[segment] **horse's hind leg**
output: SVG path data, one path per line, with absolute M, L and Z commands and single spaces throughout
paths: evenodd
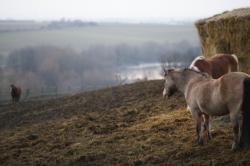
M 240 138 L 242 130 L 243 118 L 241 112 L 241 102 L 239 101 L 237 102 L 230 102 L 228 106 L 230 114 L 229 113 L 231 124 L 232 124 L 234 137 L 232 146 L 232 150 L 235 151 L 240 148 Z
M 232 150 L 234 151 L 238 149 L 239 147 L 239 138 L 238 140 L 239 134 L 239 127 L 238 123 L 234 123 L 236 124 L 233 124 L 233 129 L 234 137 L 234 141 L 232 145 Z
M 231 113 L 230 115 L 230 119 L 233 127 L 234 141 L 232 145 L 232 150 L 234 151 L 238 149 L 239 147 L 241 133 L 242 123 L 242 119 L 241 117 L 237 117 L 235 114 Z

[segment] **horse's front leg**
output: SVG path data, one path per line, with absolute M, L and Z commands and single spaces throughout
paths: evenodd
M 205 118 L 204 125 L 204 130 L 208 139 L 209 140 L 213 139 L 212 138 L 209 127 L 209 115 L 205 114 L 204 115 L 204 120 Z
M 203 141 L 201 135 L 201 116 L 200 111 L 196 110 L 192 110 L 191 108 L 192 117 L 193 116 L 195 120 L 196 134 L 197 137 L 196 142 L 197 144 L 202 145 L 203 143 Z

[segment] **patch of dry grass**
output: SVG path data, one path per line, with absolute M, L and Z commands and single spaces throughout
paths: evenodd
M 178 94 L 166 101 L 162 100 L 161 94 L 163 81 L 150 81 L 130 85 L 86 93 L 58 100 L 50 101 L 39 103 L 24 103 L 18 108 L 8 106 L 3 109 L 0 119 L 7 116 L 6 114 L 10 115 L 9 120 L 13 119 L 14 122 L 10 125 L 2 123 L 0 134 L 0 160 L 2 165 L 223 165 L 245 165 L 249 164 L 250 151 L 242 151 L 235 153 L 231 152 L 232 132 L 230 126 L 219 127 L 215 125 L 212 133 L 214 137 L 209 143 L 203 146 L 198 146 L 194 144 L 195 136 L 194 122 L 190 114 L 185 108 L 185 102 L 182 96 Z M 14 114 L 9 113 L 19 111 L 18 118 L 14 118 Z

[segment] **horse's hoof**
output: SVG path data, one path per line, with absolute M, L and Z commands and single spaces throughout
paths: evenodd
M 209 134 L 208 135 L 208 140 L 211 140 L 213 138 L 211 133 Z
M 239 146 L 235 143 L 233 143 L 232 146 L 231 150 L 234 152 L 236 152 L 239 148 Z
M 204 145 L 204 141 L 202 140 L 201 140 L 197 143 L 202 146 Z
M 196 141 L 196 145 L 204 145 L 204 143 L 202 139 L 197 139 Z

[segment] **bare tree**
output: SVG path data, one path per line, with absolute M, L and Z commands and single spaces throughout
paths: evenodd
M 167 56 L 163 54 L 160 56 L 160 60 L 161 70 L 160 75 L 164 76 L 166 68 L 167 70 L 169 66 L 169 65 Z

